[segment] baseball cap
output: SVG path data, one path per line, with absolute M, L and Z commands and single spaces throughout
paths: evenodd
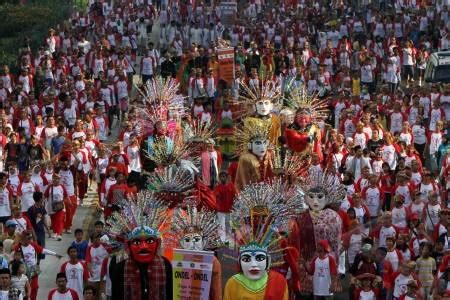
M 14 220 L 7 220 L 5 224 L 5 227 L 9 227 L 16 226 L 18 225 L 16 221 Z

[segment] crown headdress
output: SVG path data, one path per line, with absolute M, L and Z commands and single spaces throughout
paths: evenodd
M 114 238 L 122 240 L 129 240 L 144 236 L 160 237 L 160 229 L 166 217 L 167 205 L 161 200 L 156 197 L 152 191 L 143 191 L 137 194 L 136 201 L 124 201 L 121 205 L 121 212 L 114 212 L 111 217 L 107 220 L 107 233 Z
M 208 243 L 207 246 L 213 246 L 218 239 L 218 229 L 219 225 L 216 219 L 216 215 L 214 212 L 204 209 L 197 209 L 197 207 L 193 205 L 187 205 L 186 209 L 178 208 L 173 215 L 171 232 L 172 231 L 174 237 L 180 238 L 186 234 L 192 233 L 196 233 L 202 236 L 206 241 Z
M 146 152 L 150 159 L 154 161 L 159 167 L 163 167 L 172 165 L 176 164 L 183 158 L 188 157 L 190 151 L 187 145 L 181 141 L 181 137 L 173 141 L 165 137 L 158 137 L 155 138 L 152 146 L 151 153 Z
M 149 175 L 148 185 L 149 189 L 157 193 L 183 193 L 188 191 L 193 188 L 194 183 L 193 179 L 193 175 L 186 169 L 181 166 L 172 165 L 161 168 L 157 168 L 153 173 Z
M 178 94 L 180 86 L 176 80 L 171 78 L 165 79 L 159 76 L 146 82 L 141 89 L 137 89 L 141 95 L 144 103 L 144 109 L 140 109 L 139 112 L 143 121 L 150 121 L 154 124 L 159 121 L 167 121 L 168 117 L 168 110 L 176 111 L 180 116 L 185 110 L 183 103 L 183 97 Z
M 327 118 L 328 112 L 328 106 L 326 100 L 322 100 L 314 95 L 309 97 L 305 88 L 295 88 L 289 92 L 289 96 L 285 100 L 288 107 L 296 111 L 296 112 L 301 111 L 310 116 L 313 123 L 316 123 L 322 120 Z
M 288 221 L 299 213 L 305 210 L 305 206 L 302 195 L 296 187 L 287 184 L 280 179 L 276 179 L 270 183 L 255 183 L 245 186 L 236 199 L 230 215 L 232 225 L 236 231 L 236 242 L 239 247 L 241 253 L 245 251 L 254 250 L 265 251 L 274 254 L 281 251 L 278 242 L 280 238 L 279 231 L 286 231 Z
M 323 172 L 315 171 L 310 173 L 300 181 L 299 186 L 303 191 L 305 193 L 312 190 L 320 190 L 324 192 L 326 196 L 327 204 L 335 203 L 339 203 L 345 198 L 346 194 L 345 186 L 341 184 L 337 181 L 335 176 L 325 171 Z
M 207 123 L 202 123 L 200 120 L 196 119 L 198 120 L 193 120 L 192 125 L 190 129 L 191 129 L 188 136 L 185 137 L 187 138 L 186 142 L 191 143 L 196 143 L 194 142 L 200 143 L 205 142 L 209 139 L 213 138 L 214 135 L 217 129 L 214 125 Z
M 257 139 L 269 139 L 269 135 L 271 127 L 271 122 L 266 122 L 258 118 L 245 118 L 241 127 L 237 131 L 235 135 L 237 144 L 237 150 L 243 152 L 248 149 L 248 145 L 252 140 Z
M 280 100 L 282 96 L 282 90 L 280 84 L 271 80 L 264 80 L 260 86 L 251 86 L 243 82 L 240 83 L 240 87 L 239 98 L 240 102 L 246 104 L 246 106 L 253 108 L 257 102 L 262 101 L 269 100 L 274 103 Z

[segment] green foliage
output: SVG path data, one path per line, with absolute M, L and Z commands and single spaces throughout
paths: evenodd
M 43 43 L 50 27 L 54 27 L 69 17 L 74 8 L 72 1 L 62 0 L 40 0 L 30 1 L 25 5 L 14 5 L 14 1 L 0 0 L 0 15 L 0 19 L 2 23 L 0 27 L 0 64 L 6 63 L 10 65 L 16 61 L 19 48 L 23 46 L 25 37 L 30 39 L 30 45 L 34 51 Z

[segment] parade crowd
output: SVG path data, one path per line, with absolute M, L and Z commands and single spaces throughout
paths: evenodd
M 332 299 L 334 291 L 346 299 L 447 299 L 450 295 L 450 193 L 450 84 L 424 82 L 424 71 L 431 52 L 449 50 L 450 19 L 447 1 L 435 0 L 354 1 L 266 0 L 241 1 L 232 25 L 222 24 L 220 1 L 131 0 L 115 1 L 90 0 L 86 11 L 76 11 L 69 20 L 50 29 L 39 49 L 30 49 L 27 39 L 19 46 L 17 64 L 13 66 L 2 65 L 0 72 L 0 240 L 0 299 L 37 299 L 39 285 L 40 261 L 50 254 L 61 258 L 60 272 L 56 276 L 56 288 L 49 292 L 48 299 L 114 299 L 108 265 L 113 257 L 107 227 L 108 220 L 124 200 L 133 201 L 159 166 L 152 157 L 157 139 L 163 138 L 172 143 L 180 136 L 195 135 L 196 128 L 214 127 L 217 131 L 210 137 L 200 141 L 200 151 L 194 155 L 199 162 L 194 172 L 198 190 L 209 197 L 203 205 L 217 213 L 219 240 L 224 244 L 230 244 L 229 214 L 239 193 L 251 182 L 276 178 L 275 163 L 258 165 L 254 175 L 245 163 L 248 155 L 266 157 L 266 151 L 278 149 L 306 154 L 306 174 L 317 173 L 335 178 L 336 184 L 345 186 L 346 196 L 329 207 L 339 215 L 341 244 L 333 248 L 333 238 L 316 240 L 317 250 L 306 257 L 301 243 L 293 254 L 301 271 L 312 275 L 312 286 L 309 290 L 300 277 L 296 287 L 294 267 L 286 258 L 286 272 L 279 272 L 288 279 L 290 299 Z M 267 147 L 255 146 L 243 154 L 230 136 L 242 134 L 238 129 L 244 123 L 247 98 L 264 87 L 279 87 L 280 96 L 255 93 L 252 112 L 272 124 Z M 140 111 L 147 84 L 166 80 L 177 83 L 176 99 L 184 108 L 182 114 L 168 110 L 163 122 L 151 116 L 143 123 Z M 328 111 L 321 120 L 311 120 L 289 108 L 287 100 L 294 90 L 303 90 L 302 98 L 317 98 Z M 73 226 L 73 221 L 89 190 L 97 190 L 96 206 L 103 214 L 89 233 Z M 234 48 L 235 78 L 228 82 L 221 77 L 217 50 L 225 46 Z M 68 249 L 46 249 L 46 241 L 50 238 L 58 241 L 72 233 L 75 239 Z M 299 142 L 308 146 L 298 148 L 290 136 L 311 126 L 312 121 L 317 129 Z M 314 230 L 297 222 L 299 231 L 314 236 Z M 224 299 L 242 299 L 226 289 Z M 337 279 L 348 288 L 344 292 L 334 283 Z M 290 236 L 285 241 L 297 245 L 297 238 Z M 210 299 L 223 299 L 221 290 Z

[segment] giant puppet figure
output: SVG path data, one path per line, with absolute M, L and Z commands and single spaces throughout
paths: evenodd
M 229 279 L 226 284 L 224 292 L 224 300 L 246 299 L 257 300 L 288 300 L 288 286 L 284 275 L 270 268 L 284 263 L 284 255 L 286 250 L 281 247 L 282 236 L 280 234 L 287 226 L 289 219 L 293 218 L 297 213 L 303 210 L 303 202 L 296 191 L 279 180 L 275 180 L 271 183 L 253 183 L 246 186 L 240 193 L 234 204 L 231 214 L 231 222 L 235 232 L 233 239 L 238 251 L 237 256 L 240 272 Z
M 176 240 L 174 244 L 177 248 L 180 247 L 187 250 L 200 251 L 212 250 L 215 242 L 219 241 L 218 231 L 219 225 L 214 212 L 204 209 L 199 210 L 193 204 L 188 204 L 185 209 L 183 208 L 178 208 L 173 215 L 170 233 L 171 238 Z M 214 300 L 218 300 L 222 299 L 222 273 L 220 263 L 216 257 L 214 257 L 212 271 L 212 275 L 209 299 Z M 167 244 L 165 240 L 163 244 Z
M 331 253 L 338 262 L 341 250 L 341 241 L 342 221 L 337 212 L 326 206 L 339 203 L 346 195 L 344 185 L 336 184 L 335 177 L 328 173 L 316 172 L 312 172 L 300 182 L 300 186 L 304 194 L 305 201 L 310 209 L 301 213 L 291 225 L 290 239 L 292 245 L 298 249 L 302 260 L 309 261 L 317 255 L 316 250 L 316 245 L 319 240 L 328 240 L 331 246 Z M 302 292 L 309 293 L 312 291 L 312 279 L 304 270 L 302 265 L 300 265 L 300 283 Z
M 143 102 L 136 106 L 137 115 L 136 117 L 137 127 L 141 133 L 145 137 L 142 141 L 140 147 L 145 151 L 141 151 L 141 159 L 144 171 L 153 172 L 155 168 L 161 166 L 154 160 L 155 150 L 155 142 L 164 143 L 169 150 L 177 141 L 176 137 L 180 140 L 179 128 L 176 121 L 173 118 L 174 115 L 182 115 L 184 112 L 184 106 L 180 104 L 178 92 L 179 90 L 179 84 L 173 79 L 165 79 L 157 77 L 149 81 L 142 87 L 142 91 L 138 89 Z
M 120 245 L 121 250 L 116 252 L 109 265 L 109 274 L 112 285 L 112 300 L 147 300 L 152 299 L 157 300 L 172 299 L 172 268 L 170 262 L 158 253 L 161 242 L 159 229 L 164 220 L 167 207 L 164 201 L 157 200 L 151 191 L 139 192 L 136 200 L 122 203 L 122 209 L 118 212 L 114 212 L 107 222 L 108 234 L 116 241 L 116 245 Z
M 318 123 L 326 118 L 327 111 L 326 106 L 326 102 L 315 97 L 308 96 L 305 89 L 300 88 L 292 90 L 286 100 L 288 107 L 296 112 L 294 118 L 294 122 L 285 129 L 284 133 L 287 145 L 290 150 L 295 152 L 308 154 L 312 152 L 317 154 L 319 156 L 319 160 L 322 161 L 323 157 L 321 146 L 321 132 Z
M 272 145 L 278 145 L 278 139 L 281 135 L 281 122 L 278 116 L 272 113 L 274 106 L 281 98 L 282 94 L 281 89 L 281 85 L 271 80 L 267 80 L 260 86 L 250 86 L 242 83 L 240 87 L 240 101 L 246 105 L 245 109 L 251 112 L 255 112 L 254 116 L 248 117 L 249 119 L 255 118 L 266 124 L 266 126 L 270 126 L 269 140 Z
M 236 188 L 240 191 L 247 183 L 263 181 L 272 177 L 273 175 L 273 154 L 269 138 L 270 128 L 270 123 L 268 123 L 256 118 L 248 118 L 244 120 L 243 127 L 239 129 L 236 135 L 238 139 L 238 146 L 241 152 L 238 163 L 235 182 Z

